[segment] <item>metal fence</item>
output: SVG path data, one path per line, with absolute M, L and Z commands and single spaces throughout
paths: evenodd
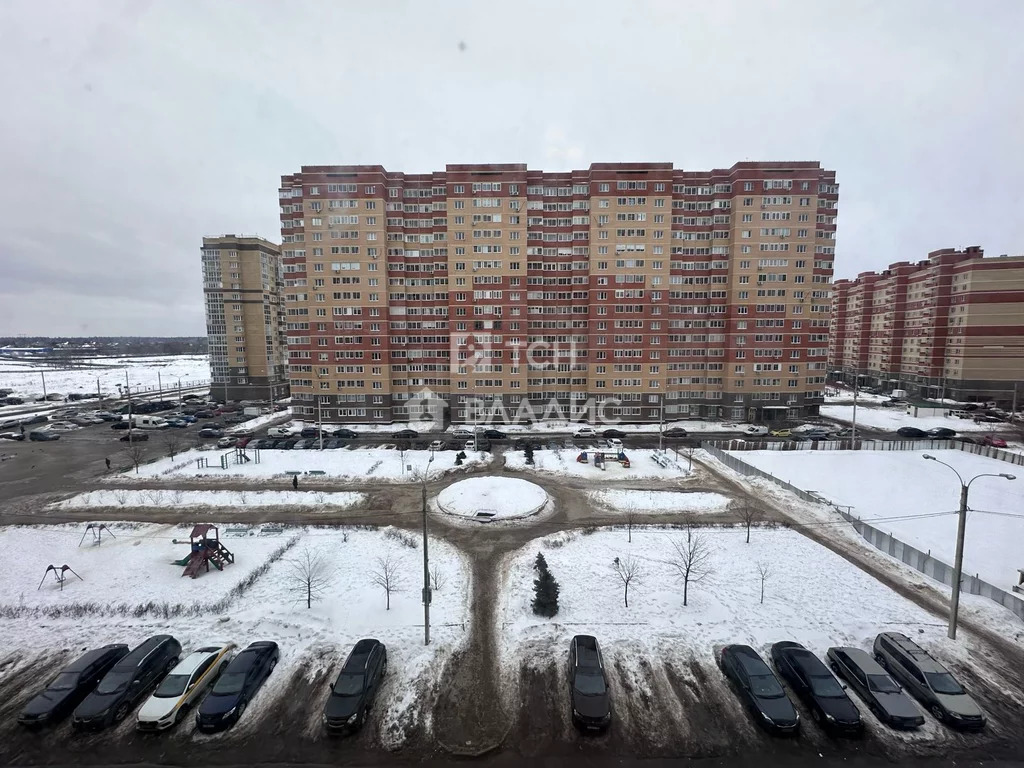
M 959 443 L 960 450 L 966 452 L 991 458 L 1006 462 L 1020 466 L 1024 466 L 1024 454 L 1020 454 L 993 447 L 967 443 Z
M 953 586 L 953 567 L 931 555 L 915 548 L 874 527 L 815 494 L 798 488 L 725 452 L 712 443 L 702 443 L 702 448 L 730 468 L 744 475 L 768 479 L 805 501 L 826 504 L 844 519 L 851 523 L 860 535 L 874 547 L 899 560 L 920 572 L 948 586 Z M 978 577 L 961 573 L 961 588 L 964 593 L 984 596 L 1007 608 L 1024 621 L 1024 601 L 1012 593 L 988 583 Z M 944 443 L 942 447 L 952 449 L 958 447 L 947 441 L 933 441 L 937 444 Z M 967 444 L 964 448 L 978 449 L 986 447 Z M 1019 459 L 1019 455 L 1001 451 Z M 975 454 L 982 451 L 968 451 Z
M 702 447 L 712 446 L 716 448 L 733 451 L 764 450 L 786 451 L 815 450 L 825 451 L 846 450 L 881 451 L 942 450 L 954 449 L 958 446 L 949 440 L 905 440 L 893 441 L 857 440 L 791 441 L 787 440 L 765 441 L 753 441 L 742 439 L 735 440 L 702 442 Z

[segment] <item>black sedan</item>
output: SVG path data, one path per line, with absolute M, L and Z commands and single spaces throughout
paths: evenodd
M 600 731 L 607 728 L 611 720 L 610 693 L 603 665 L 603 660 L 598 643 L 595 637 L 587 635 L 576 635 L 570 643 L 568 670 L 569 696 L 573 723 L 578 727 L 588 730 Z
M 127 434 L 119 438 L 121 442 L 141 442 L 149 440 L 149 434 L 146 432 L 132 430 Z
M 483 437 L 493 440 L 502 440 L 507 438 L 507 434 L 496 429 L 488 429 L 483 431 Z
M 617 438 L 621 439 L 626 437 L 626 433 L 620 430 L 616 429 L 606 429 L 601 433 L 603 438 Z
M 924 438 L 928 437 L 928 433 L 920 429 L 913 427 L 902 427 L 897 430 L 897 434 L 902 437 L 911 438 Z
M 686 430 L 682 428 L 671 428 L 663 432 L 664 437 L 669 438 L 685 438 L 688 434 Z
M 417 431 L 410 429 L 403 429 L 396 432 L 392 434 L 392 438 L 397 439 L 413 439 L 419 437 L 419 433 Z
M 126 644 L 104 646 L 85 653 L 66 667 L 38 694 L 25 705 L 19 717 L 19 723 L 29 727 L 36 727 L 55 723 L 69 715 L 94 688 L 113 665 L 130 651 Z
M 840 684 L 821 660 L 800 644 L 790 641 L 773 643 L 771 653 L 773 662 L 780 673 L 810 710 L 816 722 L 828 731 L 840 733 L 857 734 L 862 732 L 863 726 L 859 711 Z
M 23 419 L 20 423 L 23 425 L 31 425 L 41 423 L 45 423 L 49 421 L 49 417 L 45 415 L 40 414 Z
M 168 672 L 177 664 L 181 646 L 171 635 L 157 635 L 151 637 L 118 660 L 90 694 L 74 710 L 72 725 L 77 729 L 102 729 L 121 721 L 135 704 Z
M 223 430 L 212 428 L 203 428 L 198 432 L 198 436 L 202 438 L 219 438 L 224 436 Z
M 131 428 L 131 422 L 125 420 L 115 422 L 111 425 L 111 429 L 116 430 L 123 430 Z
M 928 430 L 927 435 L 934 439 L 947 439 L 955 437 L 957 433 L 952 429 L 940 427 L 936 427 Z
M 270 641 L 259 641 L 251 644 L 235 656 L 215 684 L 209 695 L 204 699 L 196 714 L 196 723 L 199 730 L 206 732 L 218 731 L 232 726 L 240 719 L 249 703 L 272 672 L 279 659 L 279 649 L 277 643 Z
M 60 439 L 60 434 L 56 432 L 37 430 L 29 433 L 29 437 L 30 441 L 51 441 Z
M 917 728 L 924 724 L 925 719 L 914 703 L 870 654 L 858 648 L 846 647 L 833 647 L 828 649 L 827 656 L 830 668 L 840 677 L 844 679 L 880 720 L 892 727 L 908 729 Z
M 354 439 L 358 437 L 358 433 L 353 430 L 345 428 L 334 430 L 331 436 L 335 438 Z
M 771 733 L 794 734 L 799 731 L 799 716 L 775 675 L 752 647 L 744 645 L 731 645 L 723 648 L 719 658 L 719 663 L 726 677 L 732 684 L 737 694 L 760 725 Z
M 331 692 L 324 706 L 322 720 L 328 732 L 337 733 L 360 729 L 364 724 L 387 670 L 387 659 L 386 646 L 375 639 L 363 639 L 356 643 L 331 688 Z

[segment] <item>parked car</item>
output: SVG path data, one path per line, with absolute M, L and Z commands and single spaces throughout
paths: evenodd
M 452 438 L 465 440 L 474 437 L 474 431 L 464 428 L 457 428 L 452 430 L 451 434 Z
M 411 439 L 419 437 L 419 433 L 417 431 L 410 429 L 404 429 L 396 432 L 392 434 L 392 438 L 397 439 Z
M 177 664 L 181 648 L 177 640 L 169 635 L 155 635 L 120 658 L 104 676 L 97 686 L 74 711 L 72 724 L 77 729 L 102 729 L 121 721 L 148 690 L 171 669 Z
M 35 424 L 46 423 L 49 421 L 49 416 L 38 414 L 24 419 L 20 423 L 26 426 Z
M 115 422 L 111 425 L 111 429 L 116 430 L 126 430 L 131 428 L 131 422 L 127 420 L 123 420 Z
M 828 665 L 836 675 L 846 681 L 879 720 L 895 728 L 916 728 L 924 724 L 924 718 L 914 703 L 871 655 L 861 649 L 850 647 L 832 647 L 827 650 Z
M 481 437 L 475 440 L 471 439 L 466 441 L 464 448 L 465 451 L 491 451 L 491 445 L 489 441 Z
M 623 451 L 623 441 L 618 438 L 612 438 L 608 440 L 609 448 L 617 453 Z
M 243 415 L 231 413 L 224 416 L 224 420 L 225 424 L 239 424 L 250 420 L 251 417 Z
M 92 419 L 85 416 L 75 416 L 68 419 L 72 424 L 80 427 L 91 426 L 97 422 Z
M 168 428 L 188 428 L 188 422 L 182 419 L 169 419 L 164 422 Z
M 435 451 L 441 451 L 446 450 L 447 446 L 445 442 L 440 440 L 435 440 L 430 443 L 428 450 Z
M 77 430 L 80 427 L 69 421 L 51 421 L 48 428 L 54 431 L 68 432 Z
M 620 430 L 611 428 L 613 429 L 605 429 L 601 434 L 603 438 L 615 438 L 620 439 L 626 437 L 626 433 Z
M 759 725 L 771 732 L 783 734 L 794 734 L 798 732 L 800 721 L 798 714 L 775 675 L 754 649 L 746 645 L 728 645 L 722 649 L 719 658 L 720 667 L 738 695 Z
M 607 728 L 611 720 L 611 706 L 610 695 L 601 652 L 597 639 L 589 635 L 575 635 L 570 642 L 567 677 L 569 686 L 569 697 L 573 723 L 580 728 L 599 731 Z
M 48 683 L 46 687 L 23 707 L 19 716 L 19 723 L 31 727 L 54 724 L 69 715 L 96 686 L 116 662 L 129 652 L 128 645 L 111 644 L 87 652 L 65 667 Z
M 92 414 L 104 422 L 116 421 L 120 420 L 121 416 L 117 414 L 107 411 L 97 411 Z
M 306 438 L 318 438 L 320 434 L 320 430 L 316 427 L 304 427 L 300 432 L 297 437 Z
M 341 428 L 336 430 L 331 435 L 336 438 L 353 439 L 358 438 L 358 433 L 353 430 L 345 428 Z
M 897 430 L 897 435 L 908 438 L 925 438 L 928 436 L 926 432 L 918 428 L 912 427 L 902 427 Z
M 21 398 L 13 396 L 9 396 L 4 399 L 4 404 L 9 405 L 19 405 L 24 404 L 24 400 Z
M 209 429 L 222 430 L 224 429 L 224 425 L 218 422 L 207 422 L 200 425 L 200 429 Z
M 189 706 L 195 703 L 217 678 L 229 662 L 235 645 L 231 643 L 202 647 L 182 659 L 166 676 L 138 712 L 136 726 L 139 731 L 158 731 L 167 729 L 179 722 Z
M 149 433 L 143 430 L 129 429 L 127 433 L 119 438 L 120 441 L 125 442 L 141 442 L 149 440 Z
M 215 415 L 212 410 L 201 409 L 196 411 L 192 414 L 198 419 L 205 418 L 211 418 Z
M 678 427 L 674 427 L 666 430 L 662 433 L 665 438 L 685 438 L 688 434 L 686 430 Z
M 807 706 L 816 722 L 826 730 L 835 733 L 859 734 L 864 730 L 859 711 L 846 693 L 842 684 L 838 682 L 825 664 L 815 655 L 800 644 L 790 641 L 782 641 L 772 645 L 771 654 L 774 665 L 796 694 Z
M 274 441 L 269 439 L 257 439 L 250 442 L 247 447 L 254 449 L 266 449 L 272 447 Z
M 25 438 L 25 434 L 20 432 L 12 432 L 6 432 L 0 433 L 0 439 L 12 440 L 17 441 L 23 441 Z
M 307 438 L 297 440 L 293 446 L 293 450 L 313 449 L 319 447 L 319 439 Z
M 947 439 L 955 437 L 957 433 L 952 429 L 940 427 L 935 427 L 927 431 L 928 436 L 934 439 Z
M 220 438 L 224 436 L 223 431 L 219 429 L 211 428 L 203 428 L 198 431 L 198 436 L 202 438 Z
M 502 440 L 507 439 L 507 434 L 499 430 L 495 429 L 486 429 L 483 433 L 484 437 L 491 440 Z
M 830 439 L 828 433 L 822 430 L 814 430 L 805 433 L 806 438 L 812 441 L 824 441 Z
M 874 642 L 873 649 L 876 660 L 888 671 L 938 720 L 954 728 L 965 730 L 979 730 L 985 728 L 986 718 L 981 709 L 948 671 L 923 649 L 903 634 L 895 632 L 885 632 L 878 635 Z
M 596 438 L 597 434 L 593 427 L 585 426 L 577 429 L 573 434 L 573 438 Z
M 374 639 L 363 639 L 356 643 L 331 687 L 331 691 L 324 706 L 322 720 L 329 733 L 340 733 L 361 728 L 372 707 L 380 686 L 387 672 L 387 654 L 385 645 Z
M 61 436 L 59 433 L 42 430 L 34 430 L 28 433 L 30 441 L 48 441 L 59 440 Z
M 787 437 L 791 437 L 792 433 L 791 429 L 777 429 L 769 432 L 771 436 L 783 438 Z
M 258 641 L 251 644 L 235 656 L 215 684 L 210 693 L 199 706 L 196 715 L 196 724 L 199 731 L 209 732 L 221 730 L 235 724 L 242 716 L 246 708 L 273 670 L 279 658 L 278 644 L 271 641 Z
M 299 441 L 300 440 L 293 438 L 282 440 L 276 442 L 274 448 L 281 450 L 292 450 Z
M 345 447 L 346 444 L 344 440 L 334 438 L 324 440 L 324 449 L 337 449 Z
M 984 435 L 981 439 L 981 445 L 1002 448 L 1007 448 L 1007 443 L 1005 439 L 992 435 Z
M 293 434 L 294 430 L 286 427 L 282 427 L 272 427 L 267 430 L 268 437 L 289 437 Z
M 216 444 L 218 448 L 228 448 L 235 447 L 238 442 L 238 438 L 233 436 L 223 436 L 217 440 Z

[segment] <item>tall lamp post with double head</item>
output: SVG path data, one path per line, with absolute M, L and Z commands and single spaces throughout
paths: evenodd
M 422 596 L 424 611 L 424 644 L 429 646 L 430 636 L 429 609 L 432 595 L 431 593 L 429 567 L 428 552 L 427 520 L 427 483 L 429 476 L 430 466 L 434 459 L 434 451 L 432 448 L 426 466 L 422 473 L 421 480 L 422 509 L 423 543 L 423 554 L 424 582 Z
M 947 467 L 955 473 L 961 485 L 960 500 L 958 518 L 958 527 L 954 566 L 951 604 L 948 628 L 948 635 L 949 639 L 955 639 L 956 634 L 961 586 L 964 542 L 969 488 L 974 481 L 983 477 L 999 477 L 1009 480 L 1016 480 L 1015 475 L 1003 473 L 982 473 L 966 481 L 956 469 L 951 465 L 938 459 L 934 455 L 924 454 L 923 459 L 935 461 Z

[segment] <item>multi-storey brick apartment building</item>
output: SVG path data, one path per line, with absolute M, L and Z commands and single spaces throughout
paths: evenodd
M 201 252 L 207 328 L 213 393 L 231 400 L 263 400 L 287 397 L 289 393 L 284 308 L 281 300 L 283 277 L 280 249 L 277 245 L 261 238 L 225 235 L 218 237 L 204 237 Z
M 527 169 L 526 165 L 448 165 L 444 171 L 422 174 L 393 173 L 379 166 L 308 166 L 283 178 L 279 193 L 292 392 L 297 411 L 313 416 L 318 395 L 325 420 L 385 422 L 406 420 L 424 389 L 446 405 L 452 421 L 474 421 L 482 408 L 514 416 L 554 417 L 604 403 L 601 415 L 631 421 L 700 417 L 771 419 L 817 413 L 825 376 L 838 195 L 835 173 L 814 162 L 742 162 L 724 170 L 682 171 L 667 163 L 608 163 L 559 174 Z
M 854 280 L 837 280 L 834 285 L 832 327 L 829 348 L 830 367 L 887 390 L 900 389 L 925 397 L 946 397 L 963 400 L 1012 402 L 1014 385 L 1024 380 L 1024 256 L 984 258 L 982 248 L 975 246 L 960 251 L 950 248 L 934 251 L 919 263 L 897 262 L 881 273 L 863 272 Z

